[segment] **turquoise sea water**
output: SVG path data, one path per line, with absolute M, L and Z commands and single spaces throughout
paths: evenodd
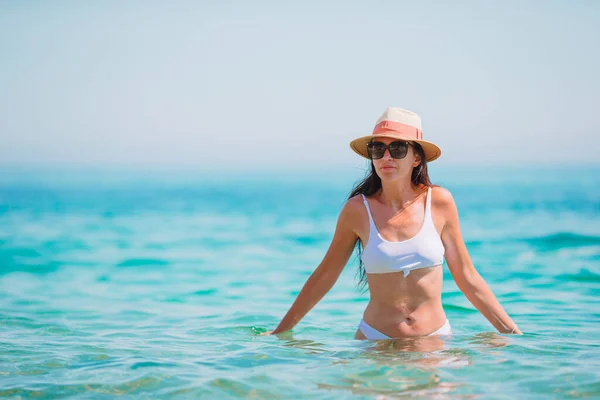
M 458 290 L 444 264 L 443 302 L 455 335 L 429 347 L 407 342 L 386 350 L 352 339 L 369 294 L 356 291 L 356 262 L 353 258 L 332 290 L 292 332 L 276 336 L 257 336 L 275 327 L 327 249 L 342 202 L 362 171 L 266 175 L 255 174 L 218 176 L 190 171 L 151 173 L 0 169 L 0 397 L 17 398 L 265 398 L 354 398 L 358 399 L 449 398 L 522 399 L 600 397 L 600 170 L 596 168 L 451 168 L 432 171 L 433 182 L 451 189 L 458 204 L 463 232 L 473 262 L 525 336 L 499 335 Z

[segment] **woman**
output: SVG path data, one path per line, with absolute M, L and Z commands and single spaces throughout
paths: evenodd
M 457 209 L 451 193 L 442 187 L 431 185 L 426 164 L 442 155 L 439 146 L 422 139 L 421 121 L 417 114 L 402 109 L 390 107 L 379 118 L 372 134 L 354 140 L 349 144 L 355 152 L 371 161 L 371 174 L 355 188 L 340 213 L 334 236 L 325 257 L 307 281 L 292 306 L 275 330 L 264 334 L 274 334 L 292 329 L 332 287 L 357 246 L 360 256 L 361 283 L 369 285 L 370 299 L 354 338 L 372 340 L 443 335 L 451 335 L 451 328 L 442 306 L 442 265 L 444 257 L 456 284 L 469 300 L 499 332 L 521 334 L 520 330 L 504 310 L 486 283 L 473 266 L 461 234 Z

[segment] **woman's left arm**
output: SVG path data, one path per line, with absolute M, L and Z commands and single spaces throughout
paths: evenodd
M 457 285 L 467 298 L 500 333 L 507 333 L 522 334 L 519 329 L 500 304 L 486 282 L 477 271 L 473 265 L 464 242 L 460 228 L 458 212 L 454 199 L 449 191 L 440 187 L 435 187 L 435 194 L 431 199 L 435 201 L 436 211 L 440 210 L 444 216 L 444 226 L 442 230 L 441 237 L 445 250 L 445 257 L 450 271 Z

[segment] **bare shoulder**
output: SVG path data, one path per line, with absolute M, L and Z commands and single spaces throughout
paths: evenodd
M 363 201 L 362 196 L 359 194 L 357 194 L 346 201 L 346 206 L 357 209 L 360 207 L 362 207 Z
M 454 214 L 456 211 L 456 204 L 453 196 L 451 192 L 447 189 L 443 187 L 439 186 L 434 186 L 432 189 L 432 206 L 437 210 L 447 216 Z
M 347 229 L 354 231 L 362 226 L 364 218 L 367 218 L 366 212 L 361 195 L 356 195 L 346 201 L 339 215 L 338 224 Z
M 352 216 L 357 218 L 361 218 L 362 214 L 366 212 L 363 202 L 362 196 L 359 194 L 347 200 L 342 210 L 341 209 L 341 214 L 348 216 Z
M 455 202 L 452 193 L 447 189 L 443 187 L 439 186 L 433 186 L 432 189 L 432 203 L 436 206 L 442 208 L 455 205 Z

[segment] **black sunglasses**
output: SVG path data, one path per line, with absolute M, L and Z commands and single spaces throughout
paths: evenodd
M 385 143 L 373 141 L 368 143 L 367 144 L 367 149 L 368 155 L 370 159 L 380 159 L 384 156 L 386 149 L 388 149 L 392 158 L 397 159 L 401 159 L 406 157 L 410 143 L 405 141 L 397 141 L 391 142 L 388 146 Z

